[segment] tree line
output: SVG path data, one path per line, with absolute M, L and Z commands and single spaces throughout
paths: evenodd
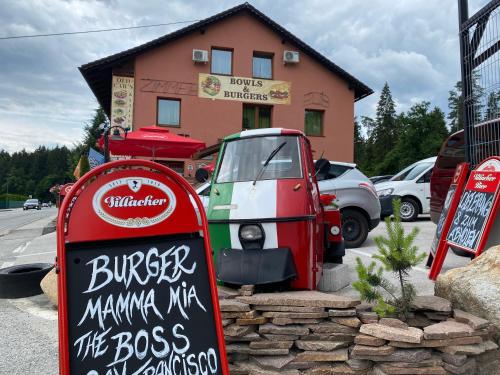
M 64 184 L 75 180 L 73 173 L 81 157 L 88 152 L 89 147 L 94 147 L 97 140 L 100 135 L 99 125 L 104 122 L 106 118 L 103 110 L 99 108 L 95 112 L 91 121 L 85 125 L 83 139 L 69 148 L 65 146 L 59 146 L 52 148 L 41 146 L 31 152 L 24 150 L 12 153 L 0 150 L 0 201 L 11 200 L 23 200 L 31 196 L 44 202 L 54 201 L 54 197 L 48 190 L 56 184 Z
M 369 176 L 395 173 L 413 162 L 428 157 L 437 155 L 441 145 L 448 135 L 463 128 L 461 92 L 461 85 L 459 81 L 449 93 L 448 104 L 449 110 L 447 118 L 440 108 L 431 106 L 426 100 L 415 104 L 407 111 L 398 113 L 388 83 L 385 84 L 381 92 L 374 118 L 364 116 L 354 121 L 354 158 L 360 169 Z M 55 200 L 49 190 L 53 185 L 69 183 L 75 180 L 73 173 L 82 155 L 86 155 L 90 147 L 94 147 L 101 134 L 99 125 L 108 120 L 102 108 L 97 108 L 92 118 L 85 126 L 83 139 L 71 147 L 60 146 L 50 149 L 42 145 L 32 152 L 24 150 L 12 153 L 0 150 L 0 201 L 5 200 L 8 192 L 10 200 L 24 200 L 30 195 L 43 201 Z M 500 116 L 500 93 L 491 93 L 483 104 L 483 91 L 474 78 L 473 101 L 475 119 Z M 85 163 L 81 169 L 84 173 L 89 168 L 88 161 L 84 158 Z
M 365 116 L 355 120 L 354 143 L 354 159 L 360 169 L 369 176 L 394 174 L 414 162 L 429 157 L 436 156 L 442 144 L 448 136 L 463 128 L 462 110 L 463 106 L 461 98 L 462 92 L 461 81 L 457 83 L 449 92 L 448 103 L 449 111 L 447 117 L 439 107 L 432 107 L 428 101 L 422 101 L 415 104 L 406 112 L 397 113 L 395 103 L 388 84 L 384 85 L 377 105 L 375 118 Z M 474 123 L 500 117 L 500 92 L 492 92 L 485 98 L 484 91 L 478 83 L 479 77 L 475 76 L 473 80 L 472 111 L 472 119 Z

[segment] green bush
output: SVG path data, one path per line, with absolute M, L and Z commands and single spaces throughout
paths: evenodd
M 0 201 L 7 201 L 5 200 L 12 201 L 24 201 L 28 199 L 29 199 L 29 197 L 24 195 L 16 194 L 10 194 L 2 193 L 4 194 L 0 194 Z
M 407 235 L 406 235 L 400 219 L 400 200 L 393 200 L 394 220 L 389 217 L 385 219 L 387 237 L 379 236 L 375 238 L 379 254 L 375 254 L 371 257 L 378 260 L 384 265 L 376 269 L 376 262 L 372 261 L 368 266 L 364 265 L 358 256 L 357 260 L 357 271 L 359 280 L 354 282 L 353 286 L 360 294 L 362 299 L 368 302 L 376 302 L 374 309 L 381 317 L 390 314 L 395 314 L 399 317 L 406 320 L 413 300 L 416 294 L 415 288 L 408 280 L 409 273 L 413 267 L 417 265 L 426 257 L 425 253 L 418 254 L 418 248 L 413 243 L 419 231 L 416 227 Z M 395 286 L 383 276 L 384 269 L 395 274 L 399 281 L 399 293 Z

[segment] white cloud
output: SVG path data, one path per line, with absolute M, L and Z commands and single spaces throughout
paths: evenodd
M 351 0 L 339 1 L 331 0 L 275 1 L 255 0 L 252 4 L 375 90 L 375 94 L 359 102 L 356 106 L 357 115 L 372 115 L 382 86 L 387 80 L 400 109 L 405 111 L 418 100 L 428 100 L 446 110 L 448 91 L 459 78 L 457 7 L 456 0 L 431 1 L 425 0 Z M 31 149 L 41 144 L 71 144 L 80 139 L 83 127 L 97 105 L 94 97 L 77 69 L 80 65 L 132 47 L 182 27 L 177 25 L 163 27 L 105 33 L 0 41 L 0 147 L 12 151 L 27 148 Z M 170 22 L 205 18 L 235 5 L 241 1 L 228 0 L 213 2 L 198 0 L 150 0 L 146 1 L 128 0 L 8 0 L 3 2 L 0 17 L 3 35 L 11 35 L 88 30 Z M 471 14 L 485 4 L 486 0 L 471 0 Z

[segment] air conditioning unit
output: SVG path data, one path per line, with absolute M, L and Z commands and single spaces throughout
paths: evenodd
M 205 50 L 193 49 L 192 56 L 192 60 L 195 62 L 200 62 L 204 63 L 208 62 L 208 51 Z
M 283 55 L 283 59 L 284 63 L 298 63 L 299 61 L 299 52 L 295 51 L 289 51 L 285 50 Z

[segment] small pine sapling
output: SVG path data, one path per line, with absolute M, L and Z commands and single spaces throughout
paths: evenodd
M 371 257 L 381 262 L 382 266 L 376 269 L 376 262 L 372 261 L 368 266 L 364 265 L 359 257 L 356 259 L 357 263 L 356 268 L 359 280 L 353 283 L 353 287 L 360 293 L 362 299 L 368 302 L 376 302 L 374 309 L 381 317 L 390 314 L 395 314 L 406 320 L 413 300 L 416 294 L 414 286 L 408 280 L 409 273 L 413 267 L 417 265 L 426 257 L 425 253 L 418 254 L 418 247 L 413 244 L 418 232 L 418 228 L 413 228 L 409 234 L 405 234 L 400 216 L 400 200 L 393 200 L 394 221 L 389 218 L 385 219 L 387 237 L 379 236 L 374 238 L 379 252 Z M 395 274 L 399 282 L 399 293 L 392 283 L 383 276 L 384 269 Z

